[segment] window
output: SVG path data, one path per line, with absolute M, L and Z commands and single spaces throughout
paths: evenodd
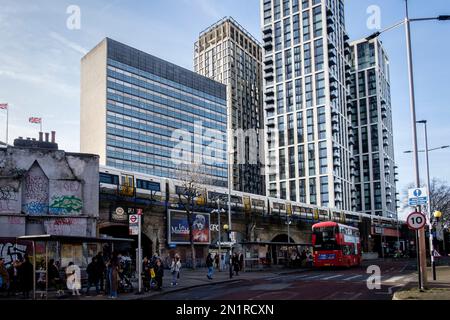
M 290 49 L 285 51 L 285 78 L 286 80 L 290 80 L 292 77 L 292 54 Z
M 303 21 L 303 41 L 306 42 L 306 41 L 310 40 L 310 20 L 309 13 L 308 11 L 304 11 L 302 15 Z
M 359 97 L 362 98 L 362 97 L 366 97 L 366 85 L 365 76 L 365 72 L 359 72 L 358 75 L 359 93 Z
M 323 42 L 322 38 L 319 39 L 314 41 L 315 51 L 315 71 L 319 71 L 323 70 L 324 62 Z
M 289 185 L 290 193 L 290 200 L 292 201 L 296 201 L 296 181 L 294 180 L 295 181 L 290 181 Z
M 275 38 L 274 36 L 275 42 L 275 51 L 278 51 L 282 49 L 282 32 L 281 27 L 282 29 L 281 22 L 277 22 L 276 24 L 275 22 Z
M 286 158 L 285 151 L 284 149 L 280 149 L 279 152 L 279 170 L 280 180 L 282 180 L 286 179 Z
M 293 16 L 293 37 L 294 45 L 298 45 L 300 42 L 300 26 L 299 15 L 297 14 Z
M 286 199 L 286 182 L 281 182 L 280 185 L 280 198 L 282 199 Z
M 328 169 L 328 165 L 327 161 L 328 157 L 327 152 L 327 147 L 326 142 L 320 142 L 319 145 L 319 156 L 320 170 L 320 174 L 327 174 Z
M 295 76 L 296 78 L 301 77 L 302 73 L 301 54 L 300 46 L 294 48 L 294 62 Z
M 328 177 L 322 177 L 320 178 L 321 186 L 320 184 L 321 198 L 321 204 L 323 207 L 327 207 L 329 205 L 329 201 L 328 182 Z
M 295 142 L 295 135 L 294 118 L 294 114 L 289 114 L 288 117 L 288 145 L 293 145 Z
M 278 116 L 278 126 L 279 142 L 279 146 L 281 147 L 285 146 L 285 129 L 284 116 L 280 116 L 279 118 Z
M 309 175 L 312 176 L 316 175 L 316 171 L 315 154 L 315 147 L 313 143 L 312 143 L 308 145 L 308 160 L 309 166 L 308 164 L 309 170 Z
M 288 18 L 284 20 L 284 48 L 290 48 L 291 46 L 291 34 L 290 19 Z
M 378 130 L 378 126 L 376 125 L 372 125 L 371 128 L 371 140 L 372 152 L 376 152 L 379 151 L 379 141 Z
M 311 76 L 307 76 L 306 78 L 305 76 L 305 94 L 306 108 L 312 107 L 313 105 L 313 93 L 312 82 L 312 78 Z
M 304 69 L 305 74 L 308 74 L 312 72 L 311 59 L 311 48 L 310 43 L 306 43 L 304 46 Z
M 304 179 L 300 179 L 302 180 L 299 180 L 299 201 L 302 203 L 306 203 L 306 183 Z
M 302 112 L 298 112 L 297 115 L 297 139 L 299 144 L 300 144 L 304 143 L 304 139 L 303 114 Z
M 296 175 L 295 168 L 296 161 L 295 160 L 295 149 L 294 147 L 290 147 L 288 153 L 289 151 L 289 156 L 288 154 L 289 160 L 289 177 L 290 179 L 294 179 Z M 294 189 L 295 191 L 295 188 Z
M 283 114 L 284 112 L 284 93 L 283 86 L 284 85 L 280 84 L 278 85 L 277 86 L 277 110 L 278 114 Z
M 295 92 L 296 98 L 295 96 L 296 106 L 296 110 L 298 110 L 302 109 L 303 101 L 303 96 L 302 94 L 303 90 L 302 85 L 302 81 L 303 80 L 299 79 L 295 81 Z
M 299 177 L 305 177 L 306 172 L 305 171 L 305 160 L 304 145 L 299 145 L 298 150 L 298 165 Z
M 310 204 L 315 205 L 317 204 L 317 193 L 316 184 L 316 180 L 315 178 L 311 178 L 310 180 L 309 178 L 309 186 L 310 200 Z
M 324 74 L 323 72 L 316 74 L 316 104 L 319 105 L 324 105 L 326 100 L 325 99 L 325 81 Z
M 318 111 L 318 117 L 319 135 L 319 140 L 326 139 L 326 120 L 325 107 L 321 107 L 317 109 Z
M 308 110 L 307 111 L 307 134 L 308 140 L 309 142 L 314 140 L 314 122 L 313 111 L 314 110 L 310 109 Z
M 322 36 L 322 15 L 321 8 L 320 6 L 313 8 L 313 21 L 314 37 L 318 37 Z

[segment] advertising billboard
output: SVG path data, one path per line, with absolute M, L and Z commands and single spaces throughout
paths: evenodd
M 189 233 L 189 226 L 186 212 L 182 211 L 173 210 L 169 210 L 168 215 L 168 244 L 190 244 Z M 206 213 L 193 213 L 193 231 L 194 243 L 197 244 L 209 245 L 211 241 L 210 224 L 210 214 Z

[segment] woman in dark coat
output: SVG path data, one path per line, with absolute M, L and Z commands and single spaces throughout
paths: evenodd
M 156 290 L 160 291 L 162 288 L 163 279 L 164 273 L 164 268 L 160 259 L 159 258 L 156 260 L 156 264 L 154 268 L 155 274 L 155 278 L 157 285 L 157 286 Z

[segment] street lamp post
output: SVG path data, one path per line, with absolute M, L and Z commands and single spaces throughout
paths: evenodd
M 393 29 L 403 24 L 405 25 L 405 29 L 407 50 L 408 72 L 410 101 L 410 108 L 412 127 L 413 150 L 414 156 L 414 162 L 415 184 L 416 188 L 420 188 L 419 164 L 418 157 L 417 135 L 416 118 L 415 93 L 414 86 L 414 78 L 413 61 L 411 39 L 410 22 L 421 21 L 436 20 L 441 21 L 450 20 L 450 15 L 443 15 L 431 18 L 410 19 L 409 15 L 408 0 L 405 0 L 405 13 L 406 13 L 404 21 L 398 23 L 384 30 L 377 32 L 366 38 L 367 41 L 376 38 L 386 31 Z M 417 231 L 416 238 L 418 246 L 418 260 L 419 286 L 419 290 L 423 290 L 427 281 L 426 267 L 425 238 L 425 231 L 422 229 Z M 415 211 L 421 212 L 421 207 L 417 206 Z
M 225 211 L 225 210 L 220 208 L 220 201 L 218 198 L 217 203 L 217 209 L 213 210 L 212 213 L 217 213 L 218 217 L 218 245 L 219 255 L 218 253 L 219 261 L 219 272 L 221 272 L 222 271 L 220 267 L 221 265 L 221 226 L 221 214 L 226 212 Z
M 416 123 L 424 124 L 425 143 L 426 165 L 427 183 L 429 196 L 427 208 L 428 210 L 429 237 L 430 255 L 432 271 L 433 280 L 436 281 L 436 272 L 434 254 L 433 236 L 432 229 L 432 224 L 431 201 L 432 197 L 431 190 L 430 173 L 429 160 L 428 135 L 427 130 L 427 120 L 421 120 Z

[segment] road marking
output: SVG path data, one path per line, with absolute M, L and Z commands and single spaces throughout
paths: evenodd
M 326 277 L 328 278 L 324 278 L 321 280 L 328 280 L 340 277 L 343 275 L 333 275 L 335 276 Z
M 405 278 L 405 276 L 394 276 L 396 277 L 392 277 L 387 280 L 383 281 L 387 283 L 397 282 Z
M 317 276 L 313 276 L 305 278 L 307 280 L 314 279 L 324 276 L 322 275 L 315 275 Z
M 342 280 L 344 281 L 348 281 L 362 277 L 364 276 L 360 275 L 356 275 L 348 278 L 344 279 Z

